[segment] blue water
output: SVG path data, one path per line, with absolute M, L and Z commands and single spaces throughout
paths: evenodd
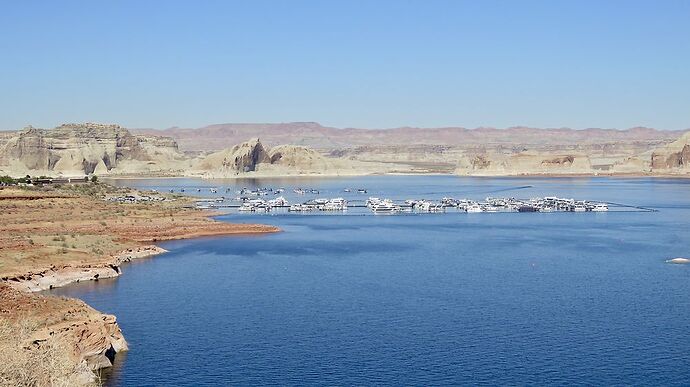
M 461 214 L 386 216 L 225 215 L 218 219 L 231 222 L 257 222 L 278 225 L 284 232 L 268 236 L 210 238 L 164 243 L 167 254 L 127 265 L 121 278 L 61 288 L 56 293 L 82 298 L 97 309 L 117 316 L 131 349 L 108 373 L 106 383 L 113 386 L 174 385 L 393 385 L 504 384 L 687 385 L 690 381 L 690 266 L 664 264 L 667 258 L 690 255 L 690 180 L 638 179 L 480 179 L 434 176 L 341 179 L 260 181 L 143 180 L 117 183 L 164 189 L 168 186 L 310 186 L 332 197 L 345 187 L 365 187 L 378 196 L 415 197 L 463 197 L 556 195 L 653 207 L 659 212 Z

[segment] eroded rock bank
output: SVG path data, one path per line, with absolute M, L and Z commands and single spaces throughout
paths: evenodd
M 164 249 L 152 244 L 159 241 L 208 236 L 259 234 L 280 231 L 276 227 L 253 224 L 230 224 L 210 219 L 215 213 L 196 210 L 191 205 L 192 199 L 150 192 L 146 193 L 100 184 L 83 184 L 74 186 L 34 187 L 0 187 L 0 212 L 4 215 L 0 227 L 0 385 L 82 385 L 92 383 L 95 377 L 93 370 L 111 366 L 116 354 L 127 349 L 127 344 L 114 316 L 100 313 L 79 300 L 40 294 L 35 292 L 82 281 L 116 277 L 121 274 L 120 266 L 125 262 L 162 253 Z M 122 202 L 109 200 L 127 195 L 153 197 L 157 200 Z
M 117 277 L 122 273 L 120 267 L 123 263 L 167 252 L 162 248 L 152 244 L 124 250 L 113 255 L 108 263 L 78 266 L 65 265 L 18 276 L 4 277 L 0 283 L 0 313 L 2 317 L 0 329 L 0 347 L 8 358 L 0 358 L 4 365 L 0 370 L 0 381 L 19 382 L 18 378 L 29 378 L 20 383 L 29 385 L 89 385 L 96 381 L 95 370 L 111 367 L 117 354 L 128 349 L 128 345 L 118 324 L 115 316 L 101 313 L 80 300 L 29 293 L 42 291 L 79 282 Z M 47 369 L 41 369 L 44 363 L 49 365 Z
M 160 254 L 166 252 L 166 250 L 154 245 L 148 245 L 140 247 L 128 249 L 114 255 L 109 262 L 101 264 L 70 266 L 72 265 L 53 266 L 49 269 L 35 272 L 31 272 L 17 276 L 2 277 L 2 281 L 6 283 L 14 288 L 22 291 L 31 292 L 43 291 L 84 281 L 96 280 L 116 277 L 121 275 L 121 271 L 120 266 L 124 263 L 132 260 Z
M 33 294 L 21 291 L 0 282 L 0 343 L 2 347 L 0 354 L 0 381 L 9 385 L 88 385 L 97 380 L 93 370 L 111 366 L 116 354 L 128 350 L 128 345 L 114 316 L 101 313 L 79 300 L 66 298 Z

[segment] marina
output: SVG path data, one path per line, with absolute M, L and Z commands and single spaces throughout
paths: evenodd
M 342 214 L 346 213 L 359 214 L 429 214 L 460 213 L 551 213 L 555 212 L 578 213 L 596 213 L 630 211 L 656 211 L 648 208 L 608 202 L 549 196 L 526 198 L 504 197 L 494 197 L 490 196 L 480 199 L 445 196 L 439 199 L 415 198 L 401 198 L 369 196 L 365 199 L 360 196 L 369 191 L 364 188 L 353 189 L 347 188 L 337 191 L 324 192 L 318 189 L 300 187 L 292 189 L 267 187 L 251 189 L 247 188 L 236 190 L 213 187 L 204 189 L 209 197 L 200 198 L 196 202 L 196 207 L 202 209 L 222 209 L 246 213 L 299 214 Z M 331 193 L 341 193 L 339 197 L 325 197 Z M 185 188 L 179 188 L 179 192 L 185 192 Z M 220 191 L 224 196 L 216 196 Z M 227 196 L 234 193 L 238 196 Z

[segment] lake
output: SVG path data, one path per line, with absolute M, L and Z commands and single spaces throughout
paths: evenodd
M 82 299 L 99 310 L 116 315 L 131 349 L 106 374 L 106 386 L 177 385 L 390 385 L 509 384 L 684 385 L 690 381 L 690 265 L 667 265 L 665 259 L 690 256 L 690 180 L 674 179 L 572 178 L 474 178 L 447 176 L 374 176 L 353 178 L 210 180 L 180 179 L 114 180 L 115 184 L 162 190 L 182 188 L 209 197 L 208 187 L 234 191 L 244 187 L 285 187 L 288 200 L 300 199 L 290 191 L 298 186 L 318 189 L 321 197 L 356 196 L 343 188 L 367 188 L 367 196 L 440 199 L 445 196 L 481 199 L 487 196 L 529 197 L 552 195 L 654 208 L 658 212 L 558 213 L 458 213 L 380 216 L 354 211 L 345 215 L 229 214 L 218 217 L 223 221 L 273 224 L 283 229 L 282 233 L 260 236 L 207 238 L 161 243 L 170 253 L 126 265 L 120 278 L 69 286 L 52 292 Z

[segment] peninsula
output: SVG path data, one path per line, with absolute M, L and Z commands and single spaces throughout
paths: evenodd
M 83 182 L 46 186 L 0 187 L 0 211 L 3 215 L 0 233 L 0 375 L 12 375 L 13 380 L 28 385 L 64 384 L 69 385 L 89 383 L 95 379 L 92 370 L 110 366 L 117 353 L 128 348 L 114 316 L 102 314 L 81 301 L 32 293 L 76 282 L 102 279 L 119 276 L 121 263 L 165 252 L 155 242 L 167 240 L 208 236 L 270 233 L 279 231 L 276 227 L 252 224 L 230 224 L 209 219 L 215 213 L 193 209 L 190 197 L 139 191 L 127 188 L 117 188 L 101 183 Z

